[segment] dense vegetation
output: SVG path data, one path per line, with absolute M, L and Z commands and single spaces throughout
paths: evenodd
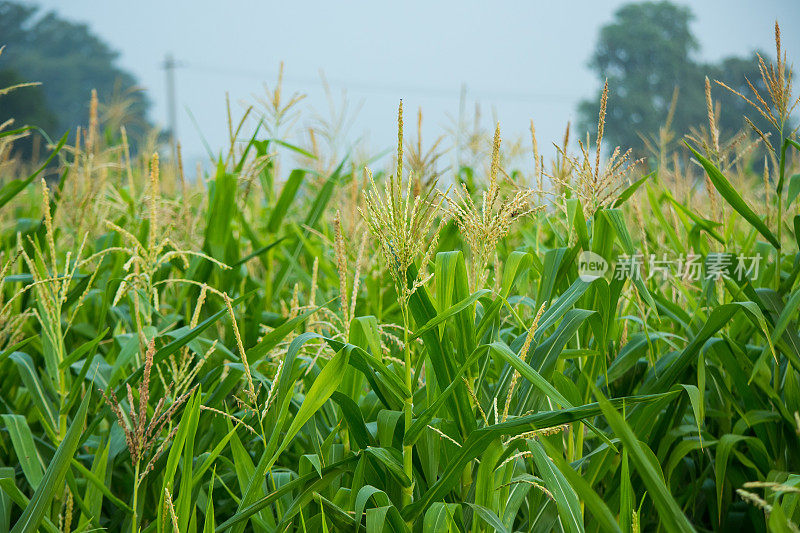
M 34 80 L 42 85 L 37 89 L 16 92 L 0 101 L 0 122 L 13 118 L 17 124 L 33 124 L 57 140 L 59 131 L 73 130 L 85 122 L 88 109 L 88 96 L 94 88 L 101 97 L 101 114 L 112 131 L 124 124 L 129 132 L 143 135 L 152 127 L 146 117 L 151 104 L 133 75 L 118 66 L 118 53 L 112 49 L 86 25 L 66 20 L 54 12 L 44 12 L 30 2 L 0 0 L 0 45 L 4 48 L 0 68 L 0 87 L 6 87 L 20 80 Z M 19 141 L 20 148 L 36 141 L 36 136 Z
M 760 75 L 756 52 L 747 57 L 730 56 L 713 63 L 699 61 L 696 57 L 701 48 L 691 28 L 693 17 L 690 7 L 662 1 L 625 4 L 617 11 L 613 20 L 602 27 L 589 65 L 602 81 L 607 79 L 617 97 L 609 103 L 606 125 L 609 143 L 632 148 L 637 155 L 645 155 L 656 142 L 657 134 L 675 99 L 678 103 L 671 115 L 671 130 L 682 136 L 706 121 L 707 111 L 703 88 L 704 77 L 721 81 L 742 93 L 749 92 L 748 79 L 759 92 L 767 90 Z M 731 92 L 721 92 L 715 95 L 715 105 L 719 106 L 716 120 L 721 131 L 737 131 L 745 126 L 743 116 L 748 114 L 748 103 Z M 580 103 L 579 131 L 594 130 L 597 124 L 596 98 Z M 762 116 L 751 116 L 756 125 L 763 130 L 770 124 Z
M 683 142 L 664 125 L 648 163 L 632 159 L 631 152 L 601 148 L 608 94 L 603 92 L 593 146 L 564 143 L 547 165 L 531 127 L 532 157 L 478 131 L 471 135 L 469 164 L 437 176 L 438 155 L 404 135 L 400 109 L 396 160 L 389 170 L 371 172 L 355 157 L 338 160 L 322 147 L 324 125 L 303 148 L 269 135 L 297 101 L 274 90 L 255 126 L 253 109 L 229 123 L 230 141 L 210 172 L 188 180 L 180 164 L 130 156 L 125 132 L 107 130 L 92 99 L 88 124 L 76 143 L 49 146 L 50 159 L 31 171 L 8 154 L 23 130 L 2 131 L 2 176 L 23 176 L 0 187 L 0 413 L 0 530 L 25 531 L 489 531 L 798 530 L 800 481 L 800 338 L 798 334 L 800 255 L 800 148 L 788 126 L 795 105 L 788 68 L 778 45 L 777 62 L 761 64 L 765 91 L 745 95 L 771 130 L 719 131 L 713 97 L 729 89 L 707 83 L 708 123 Z M 586 257 L 616 263 L 618 268 L 588 276 Z M 768 159 L 754 161 L 757 147 Z

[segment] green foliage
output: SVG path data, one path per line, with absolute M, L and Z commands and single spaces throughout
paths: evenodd
M 52 132 L 56 131 L 57 119 L 56 115 L 47 103 L 43 88 L 38 86 L 20 88 L 0 96 L 0 123 L 13 118 L 17 127 L 27 125 L 35 125 L 46 131 Z M 10 87 L 22 84 L 29 80 L 23 79 L 15 70 L 5 68 L 0 70 L 0 88 Z M 14 150 L 26 159 L 31 159 L 33 150 L 33 138 L 29 137 L 19 141 Z M 0 56 L 1 62 L 5 56 Z
M 751 111 L 742 99 L 715 84 L 716 79 L 744 94 L 749 94 L 748 79 L 760 90 L 764 89 L 755 54 L 749 58 L 728 57 L 715 64 L 702 63 L 695 59 L 700 47 L 690 28 L 693 16 L 689 7 L 677 5 L 667 1 L 629 3 L 618 10 L 613 21 L 602 27 L 590 65 L 601 81 L 607 79 L 612 91 L 609 99 L 606 123 L 606 136 L 611 146 L 630 147 L 639 155 L 650 155 L 648 149 L 659 145 L 659 130 L 671 115 L 670 129 L 678 140 L 706 121 L 707 111 L 704 90 L 704 77 L 711 79 L 715 101 L 721 106 L 718 124 L 720 131 L 735 133 L 746 126 L 743 117 L 748 116 L 764 131 L 770 131 L 761 117 Z M 595 131 L 597 123 L 596 103 L 599 97 L 581 103 L 579 109 L 579 131 Z M 672 110 L 673 96 L 678 89 L 677 104 Z M 652 145 L 647 146 L 643 138 Z
M 465 173 L 473 190 L 454 197 L 398 175 L 375 171 L 369 209 L 359 195 L 363 169 L 342 160 L 322 162 L 323 154 L 263 137 L 260 127 L 246 136 L 243 118 L 224 158 L 217 158 L 203 182 L 189 183 L 155 155 L 120 164 L 114 137 L 65 156 L 65 136 L 39 169 L 16 174 L 0 188 L 0 531 L 265 532 L 345 531 L 390 532 L 794 530 L 800 519 L 800 335 L 800 215 L 795 214 L 800 143 L 785 137 L 765 182 L 743 166 L 729 166 L 708 146 L 679 148 L 695 165 L 666 164 L 625 184 L 598 181 L 600 189 L 577 197 L 561 196 L 537 210 L 511 155 L 501 151 L 499 129 L 483 182 L 479 165 Z M 589 251 L 604 260 L 639 254 L 705 257 L 699 276 L 660 277 L 649 262 L 642 276 L 586 275 L 580 264 Z M 711 260 L 737 255 L 762 257 L 761 268 L 744 277 L 733 276 L 734 262 L 712 277 Z M 562 168 L 561 185 L 591 178 L 587 169 Z M 62 176 L 52 195 L 40 172 L 55 164 Z M 501 170 L 521 181 L 506 185 Z M 538 166 L 530 182 L 544 180 Z
M 137 83 L 133 76 L 115 65 L 119 53 L 112 50 L 85 25 L 64 20 L 54 13 L 39 13 L 39 8 L 13 1 L 3 0 L 0 4 L 0 46 L 6 47 L 0 59 L 0 65 L 6 77 L 13 75 L 25 81 L 41 82 L 40 89 L 19 91 L 19 103 L 32 108 L 17 108 L 15 104 L 0 97 L 0 121 L 14 117 L 17 122 L 35 124 L 55 137 L 84 123 L 91 91 L 96 89 L 103 103 L 110 105 L 126 103 L 125 116 L 111 128 L 116 136 L 119 126 L 124 124 L 133 138 L 138 138 L 150 129 L 147 113 L 150 105 L 145 95 L 137 89 Z M 37 100 L 42 94 L 46 105 L 41 105 Z M 11 85 L 0 80 L 0 87 Z

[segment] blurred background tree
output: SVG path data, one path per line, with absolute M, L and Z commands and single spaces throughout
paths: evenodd
M 55 114 L 47 103 L 44 91 L 41 85 L 22 87 L 0 94 L 0 125 L 12 117 L 16 120 L 7 129 L 13 129 L 25 124 L 34 125 L 46 131 L 55 131 L 58 122 Z M 10 69 L 0 69 L 0 90 L 22 84 L 27 81 L 14 70 Z M 24 159 L 30 159 L 33 154 L 35 138 L 31 137 L 16 140 L 16 149 Z
M 749 58 L 729 57 L 718 63 L 702 63 L 695 58 L 700 46 L 690 28 L 693 15 L 689 8 L 663 1 L 628 4 L 618 10 L 613 21 L 602 28 L 590 65 L 601 81 L 608 79 L 610 96 L 608 103 L 605 134 L 609 146 L 632 148 L 637 156 L 649 155 L 643 138 L 654 139 L 667 118 L 676 86 L 678 98 L 671 127 L 678 141 L 693 128 L 707 126 L 707 110 L 705 96 L 705 76 L 711 79 L 713 100 L 720 105 L 720 115 L 717 123 L 723 139 L 729 138 L 745 126 L 743 116 L 749 116 L 765 133 L 771 129 L 745 101 L 713 82 L 719 80 L 747 95 L 751 94 L 744 78 L 748 79 L 760 90 L 764 90 L 755 53 Z M 579 109 L 579 132 L 596 131 L 600 94 L 599 89 L 594 99 L 581 102 Z M 761 53 L 764 58 L 772 56 Z
M 133 76 L 116 65 L 118 54 L 89 30 L 88 26 L 64 20 L 54 13 L 39 14 L 39 8 L 12 1 L 0 0 L 0 46 L 5 46 L 0 61 L 0 88 L 24 81 L 41 82 L 38 87 L 20 89 L 0 98 L 0 123 L 10 118 L 15 118 L 15 127 L 27 124 L 39 126 L 52 137 L 58 137 L 69 129 L 73 138 L 76 126 L 86 124 L 91 90 L 97 89 L 102 114 L 109 134 L 118 135 L 119 126 L 124 125 L 134 140 L 152 127 L 147 119 L 150 103 Z

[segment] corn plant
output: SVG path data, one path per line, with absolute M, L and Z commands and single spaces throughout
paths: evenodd
M 0 531 L 27 531 L 356 531 L 377 532 L 798 530 L 800 488 L 800 210 L 800 156 L 791 75 L 776 26 L 776 64 L 759 58 L 766 93 L 741 94 L 775 131 L 720 132 L 713 91 L 729 89 L 707 80 L 708 123 L 677 139 L 666 120 L 647 160 L 634 160 L 626 147 L 604 148 L 605 109 L 614 87 L 602 91 L 596 132 L 571 149 L 568 132 L 547 163 L 531 126 L 532 156 L 481 130 L 457 132 L 460 166 L 440 173 L 445 138 L 424 153 L 421 139 L 405 136 L 400 103 L 396 154 L 386 167 L 341 154 L 336 124 L 317 124 L 304 142 L 294 131 L 302 97 L 284 98 L 279 86 L 237 118 L 228 110 L 229 141 L 192 180 L 180 160 L 160 161 L 154 145 L 140 141 L 132 154 L 125 130 L 113 131 L 98 116 L 98 95 L 92 95 L 88 126 L 50 145 L 45 162 L 15 160 L 12 143 L 31 130 L 0 127 L 0 167 L 10 178 L 0 189 Z

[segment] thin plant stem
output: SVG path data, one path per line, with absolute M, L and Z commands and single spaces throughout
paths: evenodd
M 404 402 L 404 410 L 405 432 L 409 431 L 412 423 L 413 411 L 413 399 L 411 365 L 411 359 L 408 330 L 409 325 L 407 304 L 403 303 L 402 307 L 404 347 L 405 384 L 409 391 L 409 395 Z M 412 482 L 409 486 L 403 488 L 403 506 L 410 504 L 413 498 L 413 464 L 412 459 L 413 449 L 412 445 L 404 444 L 403 449 L 403 459 L 404 473 Z
M 777 239 L 779 244 L 782 244 L 782 231 L 783 209 L 783 187 L 785 187 L 784 179 L 785 175 L 786 152 L 789 144 L 788 139 L 784 139 L 782 144 L 779 165 L 779 182 L 781 186 L 780 190 L 777 190 L 777 199 L 778 203 L 777 210 Z M 776 247 L 776 262 L 775 269 L 776 275 L 776 289 L 780 289 L 781 279 L 781 249 Z
M 138 533 L 138 494 L 140 479 L 139 472 L 140 474 L 140 464 L 138 460 L 134 467 L 133 494 L 132 506 L 133 512 L 132 521 L 132 525 L 131 529 L 132 533 Z

